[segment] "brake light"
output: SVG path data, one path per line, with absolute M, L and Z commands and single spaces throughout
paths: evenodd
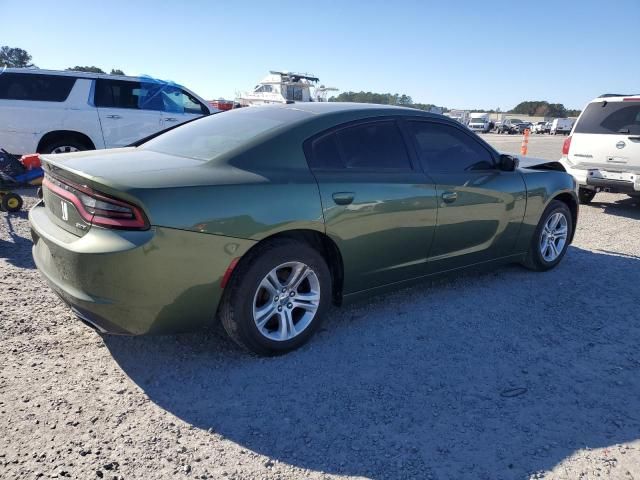
M 61 180 L 47 173 L 42 185 L 57 195 L 72 203 L 86 222 L 109 228 L 144 230 L 149 229 L 149 224 L 141 210 L 136 206 L 94 190 L 87 186 L 76 184 L 67 180 Z
M 623 98 L 623 101 L 640 101 L 640 97 L 626 97 L 628 98 Z
M 564 141 L 563 143 L 562 150 L 562 154 L 563 156 L 567 156 L 569 152 L 571 143 L 572 136 L 568 136 Z

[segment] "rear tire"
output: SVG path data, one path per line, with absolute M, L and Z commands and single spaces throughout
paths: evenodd
M 573 229 L 573 222 L 570 210 L 566 204 L 557 200 L 552 200 L 543 213 L 531 240 L 529 251 L 523 265 L 528 268 L 535 271 L 547 271 L 557 266 L 564 256 L 569 245 L 569 241 L 572 237 Z
M 92 148 L 84 142 L 76 138 L 70 137 L 72 138 L 63 138 L 48 143 L 43 146 L 40 153 L 44 154 L 48 154 L 69 153 L 77 151 L 91 150 Z
M 319 327 L 331 300 L 332 294 L 331 274 L 325 261 L 318 251 L 304 243 L 287 238 L 266 243 L 248 254 L 236 268 L 225 290 L 219 311 L 221 323 L 229 335 L 237 344 L 258 355 L 278 355 L 294 350 L 306 343 Z M 295 275 L 298 270 L 308 275 L 296 285 Z
M 581 204 L 590 204 L 591 202 L 594 198 L 596 194 L 596 191 L 594 190 L 580 187 L 579 190 L 578 194 L 579 200 Z

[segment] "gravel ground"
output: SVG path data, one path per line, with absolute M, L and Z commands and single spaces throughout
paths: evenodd
M 303 349 L 281 358 L 254 358 L 237 349 L 219 329 L 196 335 L 136 338 L 100 336 L 76 320 L 42 281 L 31 260 L 29 229 L 25 214 L 0 216 L 0 479 L 64 478 L 103 479 L 197 478 L 243 479 L 340 478 L 405 479 L 640 478 L 640 309 L 640 206 L 623 196 L 600 193 L 593 206 L 582 208 L 575 242 L 561 266 L 543 275 L 512 266 L 489 273 L 472 273 L 425 284 L 332 312 L 318 335 Z

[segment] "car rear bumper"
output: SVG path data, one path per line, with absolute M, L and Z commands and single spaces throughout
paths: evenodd
M 640 185 L 629 181 L 598 178 L 587 176 L 587 185 L 593 187 L 597 190 L 607 191 L 613 193 L 640 193 L 640 189 Z
M 50 219 L 43 205 L 39 202 L 29 213 L 34 244 L 33 255 L 36 265 L 53 290 L 68 304 L 77 316 L 100 332 L 122 334 L 176 333 L 201 328 L 214 319 L 222 291 L 220 283 L 225 272 L 233 259 L 245 253 L 255 242 L 227 237 L 160 227 L 144 231 L 113 230 L 93 227 L 81 238 L 64 231 Z

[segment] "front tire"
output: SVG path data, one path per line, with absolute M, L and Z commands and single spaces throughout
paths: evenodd
M 525 267 L 535 271 L 547 271 L 557 266 L 564 256 L 568 247 L 573 231 L 574 226 L 570 210 L 566 204 L 557 200 L 552 200 L 544 212 L 535 231 L 531 241 L 529 251 L 525 260 L 523 263 Z
M 258 355 L 278 355 L 294 350 L 305 344 L 318 328 L 330 303 L 332 294 L 330 271 L 323 257 L 313 247 L 301 242 L 287 239 L 273 241 L 258 247 L 240 262 L 225 290 L 219 312 L 220 319 L 229 336 L 241 346 Z

